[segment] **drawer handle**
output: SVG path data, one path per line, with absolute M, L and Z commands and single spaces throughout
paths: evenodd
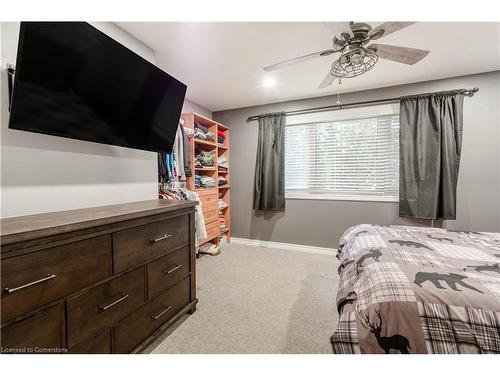
M 174 272 L 182 267 L 182 264 L 178 264 L 169 270 L 166 270 L 162 272 L 167 275 L 168 275 Z
M 156 315 L 151 317 L 153 320 L 157 320 L 158 319 L 172 308 L 171 306 L 164 306 L 164 310 L 160 312 L 160 313 Z
M 4 288 L 4 291 L 8 294 L 12 294 L 23 289 L 36 285 L 55 278 L 57 276 L 54 274 L 50 274 L 45 277 L 35 281 L 13 288 Z
M 119 303 L 123 301 L 129 297 L 128 293 L 127 295 L 124 295 L 115 301 L 109 304 L 110 305 L 103 306 L 99 306 L 99 308 L 101 311 L 105 311 Z
M 166 234 L 158 238 L 152 239 L 149 241 L 152 243 L 156 243 L 160 241 L 165 240 L 173 236 L 170 234 Z

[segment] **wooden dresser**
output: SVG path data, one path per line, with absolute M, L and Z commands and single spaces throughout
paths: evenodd
M 196 307 L 194 202 L 182 201 L 153 200 L 149 201 L 11 218 L 1 220 L 1 317 L 0 340 L 2 353 L 123 353 L 140 352 L 153 339 L 184 314 L 194 312 Z

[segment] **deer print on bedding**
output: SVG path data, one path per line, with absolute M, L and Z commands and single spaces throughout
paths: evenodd
M 397 351 L 402 354 L 408 354 L 411 348 L 408 339 L 404 336 L 397 334 L 390 336 L 382 336 L 381 333 L 383 322 L 381 315 L 379 310 L 375 310 L 376 315 L 379 321 L 379 324 L 371 323 L 368 314 L 365 318 L 366 325 L 370 328 L 370 332 L 374 334 L 377 340 L 378 345 L 384 350 L 385 354 L 390 354 L 390 350 L 393 349 Z
M 500 262 L 496 261 L 500 255 L 500 234 L 481 232 L 455 232 L 437 228 L 398 226 L 381 226 L 365 224 L 347 229 L 338 249 L 340 280 L 336 301 L 339 312 L 339 322 L 330 339 L 334 353 L 386 353 L 395 354 L 438 353 L 491 353 L 500 354 Z

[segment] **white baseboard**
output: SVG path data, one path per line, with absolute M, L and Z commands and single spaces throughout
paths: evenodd
M 336 255 L 336 248 L 329 248 L 312 246 L 296 244 L 276 242 L 266 241 L 260 240 L 231 237 L 231 243 L 238 244 L 260 247 L 267 248 L 275 248 L 279 249 L 295 251 L 311 253 L 327 255 Z

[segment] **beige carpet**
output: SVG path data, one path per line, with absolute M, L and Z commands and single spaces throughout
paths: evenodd
M 337 268 L 338 262 L 334 256 L 230 244 L 224 246 L 219 256 L 204 256 L 197 261 L 197 295 L 199 299 L 197 310 L 193 315 L 187 315 L 150 345 L 145 352 L 154 353 L 331 353 L 329 339 L 337 322 L 335 299 L 338 282 Z

